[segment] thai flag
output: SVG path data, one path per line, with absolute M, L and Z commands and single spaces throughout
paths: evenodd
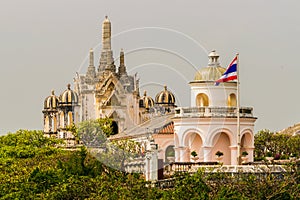
M 237 79 L 237 61 L 238 57 L 236 56 L 230 64 L 223 75 L 215 82 L 216 87 L 217 86 L 222 82 L 227 82 L 232 81 Z

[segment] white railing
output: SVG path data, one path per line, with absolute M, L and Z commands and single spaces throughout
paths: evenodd
M 237 117 L 237 107 L 189 107 L 183 108 L 185 107 L 180 107 L 175 109 L 175 117 Z M 253 117 L 253 108 L 247 107 L 241 107 L 240 110 L 240 117 Z

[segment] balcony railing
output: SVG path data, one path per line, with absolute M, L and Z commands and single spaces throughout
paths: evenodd
M 237 117 L 237 107 L 189 107 L 183 108 L 185 107 L 180 107 L 175 109 L 175 117 L 234 117 L 232 118 Z M 241 107 L 239 111 L 240 111 L 240 117 L 245 118 L 252 118 L 253 116 L 253 108 L 247 107 Z

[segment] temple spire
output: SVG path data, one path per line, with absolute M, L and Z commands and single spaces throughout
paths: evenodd
M 94 53 L 92 48 L 91 47 L 89 54 L 89 66 L 94 66 Z
M 108 20 L 108 16 L 105 16 L 105 19 L 102 25 L 102 49 L 105 50 L 111 50 L 111 23 L 109 19 Z
M 105 18 L 102 24 L 102 48 L 101 52 L 99 65 L 98 70 L 98 72 L 109 71 L 113 72 L 114 73 L 116 72 L 116 68 L 114 64 L 113 53 L 111 49 L 111 23 L 107 16 L 105 16 Z
M 96 77 L 96 72 L 94 64 L 94 52 L 92 48 L 91 48 L 89 52 L 89 66 L 87 72 L 87 77 L 90 79 L 92 79 Z
M 123 49 L 121 49 L 120 54 L 120 63 L 118 71 L 119 75 L 119 76 L 126 75 L 127 75 L 125 63 L 125 58 Z

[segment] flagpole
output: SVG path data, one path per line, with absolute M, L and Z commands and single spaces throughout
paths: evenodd
M 240 82 L 239 67 L 240 69 L 239 62 L 239 53 L 236 54 L 237 60 L 237 112 L 236 110 L 237 114 L 237 164 L 240 165 L 241 163 L 240 153 L 241 149 L 240 132 Z

